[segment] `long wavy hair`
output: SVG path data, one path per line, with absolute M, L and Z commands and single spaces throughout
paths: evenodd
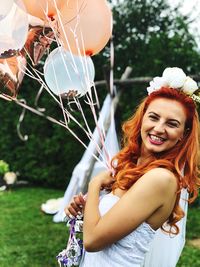
M 198 196 L 198 189 L 200 186 L 200 180 L 198 177 L 199 171 L 198 167 L 199 159 L 199 122 L 198 115 L 194 101 L 187 95 L 175 89 L 164 87 L 152 93 L 143 100 L 132 117 L 123 124 L 122 129 L 124 134 L 122 142 L 122 149 L 112 160 L 112 166 L 115 171 L 116 182 L 113 185 L 113 190 L 119 188 L 123 190 L 127 190 L 143 175 L 148 171 L 154 168 L 161 167 L 165 168 L 173 172 L 177 179 L 178 185 L 177 195 L 174 207 L 172 212 L 168 219 L 167 224 L 171 226 L 169 232 L 164 228 L 164 224 L 161 228 L 167 232 L 177 234 L 179 233 L 179 229 L 176 224 L 184 215 L 184 211 L 179 207 L 180 193 L 182 188 L 187 188 L 190 196 L 188 201 L 191 202 Z M 152 153 L 148 160 L 138 165 L 137 166 L 137 161 L 140 156 L 141 150 L 141 131 L 142 119 L 150 103 L 158 98 L 162 98 L 174 100 L 182 104 L 186 112 L 186 119 L 184 137 L 174 147 L 167 151 L 159 153 Z

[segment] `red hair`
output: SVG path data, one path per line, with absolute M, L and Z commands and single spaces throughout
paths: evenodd
M 124 134 L 123 141 L 123 148 L 112 160 L 112 165 L 115 171 L 116 181 L 113 186 L 113 190 L 120 187 L 123 191 L 129 189 L 138 179 L 148 171 L 154 168 L 161 167 L 165 168 L 173 172 L 177 178 L 178 186 L 177 196 L 174 208 L 167 222 L 171 227 L 169 232 L 172 233 L 172 229 L 174 229 L 173 233 L 178 234 L 180 230 L 176 224 L 185 214 L 179 206 L 180 192 L 182 188 L 186 188 L 190 194 L 189 202 L 191 202 L 197 197 L 200 184 L 200 180 L 198 176 L 199 171 L 198 167 L 199 159 L 199 120 L 194 101 L 187 95 L 175 89 L 164 87 L 152 93 L 146 98 L 141 103 L 133 116 L 123 124 L 122 130 Z M 185 110 L 186 114 L 185 133 L 183 139 L 179 142 L 170 150 L 160 153 L 152 153 L 151 158 L 147 161 L 137 166 L 137 160 L 140 156 L 141 148 L 141 135 L 140 133 L 143 116 L 151 102 L 159 98 L 169 99 L 180 102 Z M 117 159 L 117 167 L 115 162 Z

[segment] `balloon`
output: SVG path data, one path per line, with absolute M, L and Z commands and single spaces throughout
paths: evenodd
M 0 20 L 1 20 L 6 17 L 12 7 L 13 3 L 14 5 L 14 0 L 8 0 L 4 1 L 6 0 L 1 0 L 0 3 Z
M 41 26 L 45 27 L 46 26 L 47 27 L 46 23 L 47 25 L 47 23 L 37 17 L 33 16 L 29 14 L 28 13 L 28 17 L 29 25 L 34 26 Z
M 92 55 L 96 54 L 102 50 L 105 46 L 110 38 L 112 33 L 112 14 L 106 0 L 67 0 L 65 4 L 61 10 L 61 23 L 58 16 L 55 18 L 58 20 L 61 37 L 61 43 L 67 50 L 71 49 L 72 53 L 76 54 L 87 55 Z
M 65 1 L 66 0 L 23 0 L 24 3 L 28 13 L 32 15 L 40 18 L 46 21 L 47 17 L 51 18 L 56 15 L 56 7 L 57 5 L 58 11 L 61 8 Z M 56 2 L 56 6 L 55 5 Z
M 46 28 L 42 26 L 35 26 L 31 27 L 30 25 L 30 27 L 27 40 L 25 45 L 24 48 L 25 48 L 24 51 L 30 56 L 33 61 L 33 65 L 37 65 L 42 57 L 50 46 L 54 38 L 54 34 L 51 28 Z
M 57 95 L 61 95 L 61 97 L 65 98 L 69 97 L 82 96 L 87 93 L 87 92 L 91 87 L 93 83 L 95 73 L 93 63 L 90 57 L 86 56 L 76 56 L 67 51 L 60 47 L 58 47 L 51 52 L 46 60 L 44 67 L 44 77 L 47 84 L 53 93 Z
M 19 55 L 17 56 L 11 57 L 7 59 L 0 59 L 0 92 L 13 97 L 16 97 L 18 92 L 19 87 L 23 79 L 24 74 L 26 66 L 26 59 L 23 55 Z
M 17 54 L 23 47 L 26 41 L 28 30 L 28 17 L 27 13 L 23 10 L 21 3 L 21 0 L 15 0 L 15 2 L 12 7 L 10 11 L 6 17 L 0 21 L 0 58 L 4 58 L 11 57 Z

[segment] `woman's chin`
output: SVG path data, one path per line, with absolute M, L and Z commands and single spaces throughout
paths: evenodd
M 165 151 L 165 148 L 163 147 L 154 146 L 150 145 L 152 146 L 147 147 L 146 151 L 150 153 L 160 153 Z

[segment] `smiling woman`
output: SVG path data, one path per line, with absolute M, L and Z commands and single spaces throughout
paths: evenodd
M 65 210 L 66 214 L 75 216 L 81 212 L 85 203 L 84 215 L 83 240 L 86 251 L 80 267 L 96 266 L 112 267 L 140 267 L 155 235 L 156 230 L 160 228 L 170 234 L 179 234 L 177 223 L 185 215 L 179 204 L 181 188 L 186 188 L 191 195 L 191 201 L 196 198 L 200 182 L 198 177 L 199 123 L 193 94 L 197 89 L 197 85 L 191 78 L 187 77 L 180 68 L 167 68 L 164 72 L 162 77 L 156 77 L 150 84 L 148 89 L 149 95 L 140 105 L 133 116 L 123 126 L 124 137 L 122 150 L 112 159 L 113 175 L 108 172 L 101 173 L 92 179 L 89 185 L 86 204 L 81 195 L 75 197 Z M 99 198 L 101 188 L 110 188 L 111 192 L 103 197 Z

